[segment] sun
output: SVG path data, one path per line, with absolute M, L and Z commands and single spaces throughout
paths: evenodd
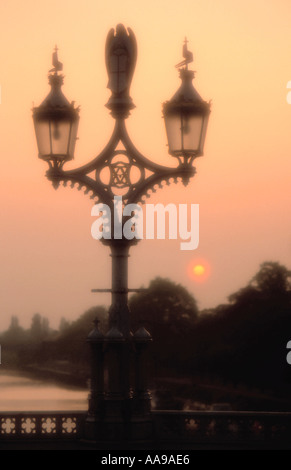
M 188 276 L 194 281 L 199 282 L 203 282 L 207 280 L 210 274 L 210 270 L 209 263 L 205 260 L 193 260 L 189 263 L 188 267 L 187 272 L 188 270 Z
M 193 273 L 197 276 L 203 276 L 203 275 L 205 272 L 205 268 L 202 264 L 198 264 L 193 267 Z

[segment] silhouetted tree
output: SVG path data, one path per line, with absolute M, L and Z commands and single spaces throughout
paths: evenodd
M 262 292 L 266 292 L 272 295 L 275 294 L 290 292 L 291 288 L 291 272 L 284 266 L 276 262 L 264 262 L 261 266 L 259 272 L 252 278 L 251 285 L 255 286 L 258 290 Z
M 131 312 L 131 322 L 133 331 L 142 326 L 146 327 L 151 334 L 154 340 L 152 347 L 152 355 L 155 366 L 155 374 L 160 376 L 163 372 L 173 374 L 184 371 L 190 359 L 189 354 L 189 346 L 193 338 L 193 331 L 196 320 L 198 316 L 198 310 L 196 302 L 193 296 L 189 293 L 185 287 L 168 279 L 158 277 L 150 282 L 148 289 L 143 292 L 137 293 L 130 298 L 129 304 Z
M 289 387 L 291 383 L 291 371 L 286 362 L 286 345 L 291 336 L 291 302 L 290 273 L 287 268 L 275 262 L 266 262 L 261 265 L 259 270 L 247 285 L 229 297 L 230 303 L 216 308 L 213 315 L 203 317 L 197 326 L 196 333 L 197 340 L 193 348 L 193 370 L 201 368 L 211 374 L 215 374 L 228 379 L 235 383 L 243 382 L 253 386 L 272 389 L 281 394 L 290 392 Z M 201 338 L 207 338 L 207 348 L 205 342 Z
M 1 340 L 4 346 L 5 343 L 5 347 L 17 348 L 21 343 L 25 341 L 26 335 L 25 330 L 20 326 L 18 317 L 17 316 L 13 316 L 12 315 L 10 324 L 6 332 L 2 333 L 2 337 Z
M 250 303 L 251 300 L 260 298 L 259 294 L 263 294 L 264 297 L 273 298 L 277 301 L 287 294 L 291 292 L 291 272 L 285 267 L 276 262 L 263 262 L 261 265 L 259 270 L 251 280 L 247 286 L 229 296 L 229 300 L 232 302 L 242 302 L 246 300 Z
M 36 342 L 42 341 L 49 336 L 52 332 L 49 325 L 49 321 L 47 317 L 42 317 L 39 313 L 35 313 L 32 318 L 30 330 L 29 332 L 31 341 Z
M 158 277 L 150 282 L 148 289 L 142 292 L 133 295 L 130 299 L 129 304 L 132 315 L 132 324 L 134 328 L 142 324 L 150 328 L 154 328 L 158 325 L 168 326 L 173 329 L 183 327 L 187 324 L 194 323 L 198 315 L 198 310 L 196 302 L 193 296 L 189 293 L 185 287 L 168 279 Z
M 93 328 L 93 322 L 95 318 L 98 318 L 100 322 L 100 329 L 106 330 L 107 326 L 107 309 L 102 306 L 97 306 L 89 309 L 85 312 L 76 320 L 69 325 L 55 337 L 50 340 L 46 341 L 46 360 L 50 361 L 55 360 L 67 360 L 73 365 L 80 364 L 83 362 L 88 362 L 89 347 L 86 344 L 86 339 L 88 335 Z M 40 357 L 42 354 L 40 351 Z
M 20 328 L 19 324 L 19 320 L 17 316 L 12 316 L 11 318 L 11 322 L 9 327 L 9 331 L 10 330 L 14 331 L 19 329 Z
M 70 326 L 70 322 L 66 319 L 63 316 L 60 321 L 59 327 L 59 331 L 61 334 L 65 332 L 69 327 Z
M 31 337 L 36 340 L 40 340 L 42 335 L 42 318 L 40 314 L 38 313 L 37 313 L 33 315 L 31 323 L 30 332 Z

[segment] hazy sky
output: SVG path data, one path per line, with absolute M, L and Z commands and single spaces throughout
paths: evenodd
M 148 202 L 200 204 L 200 244 L 196 251 L 180 251 L 180 241 L 143 241 L 131 250 L 130 267 L 130 287 L 147 286 L 150 279 L 161 275 L 183 284 L 194 294 L 200 308 L 211 307 L 226 301 L 227 296 L 246 284 L 265 260 L 278 261 L 291 268 L 290 176 L 291 172 L 291 106 L 287 102 L 287 83 L 291 78 L 291 2 L 287 0 L 160 0 L 134 1 L 64 0 L 38 1 L 2 0 L 0 4 L 0 76 L 1 94 L 0 117 L 1 265 L 0 276 L 0 329 L 7 328 L 11 315 L 18 315 L 22 326 L 28 326 L 34 313 L 38 312 L 49 318 L 52 326 L 58 326 L 61 316 L 75 320 L 87 307 L 110 302 L 107 295 L 90 293 L 92 288 L 110 287 L 110 251 L 91 237 L 92 201 L 78 190 L 60 187 L 56 192 L 45 177 L 46 164 L 38 158 L 31 113 L 32 105 L 39 105 L 48 93 L 47 73 L 51 65 L 51 57 L 55 44 L 59 46 L 59 59 L 64 65 L 65 84 L 63 90 L 66 96 L 81 106 L 81 116 L 75 158 L 67 167 L 75 167 L 92 159 L 106 144 L 112 132 L 113 120 L 104 106 L 109 97 L 103 47 L 109 30 L 120 22 L 134 30 L 138 44 L 138 59 L 130 94 L 136 106 L 127 122 L 129 132 L 137 148 L 153 161 L 167 165 L 175 165 L 174 159 L 168 155 L 161 105 L 174 94 L 180 84 L 175 64 L 180 61 L 184 36 L 189 40 L 188 48 L 194 52 L 195 87 L 205 100 L 212 100 L 212 109 L 205 147 L 205 156 L 196 160 L 197 174 L 186 189 L 180 184 L 159 191 Z M 206 281 L 198 283 L 188 276 L 188 265 L 198 259 L 204 259 L 211 271 Z

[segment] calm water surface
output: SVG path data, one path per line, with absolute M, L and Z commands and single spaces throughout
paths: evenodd
M 36 379 L 29 378 L 14 374 L 5 372 L 0 372 L 0 411 L 40 411 L 63 410 L 87 410 L 88 404 L 87 400 L 88 396 L 88 391 L 69 386 L 46 382 Z

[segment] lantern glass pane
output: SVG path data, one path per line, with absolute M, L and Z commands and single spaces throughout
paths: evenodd
M 203 152 L 204 145 L 205 141 L 206 134 L 208 123 L 209 116 L 208 115 L 204 117 L 202 129 L 201 138 L 200 149 L 201 147 L 201 152 Z
M 71 124 L 71 130 L 69 146 L 69 154 L 72 159 L 74 156 L 75 146 L 77 137 L 78 125 L 78 119 Z
M 64 156 L 68 154 L 68 149 L 70 136 L 70 132 L 71 122 L 69 121 L 51 121 L 51 130 L 52 152 L 53 155 L 64 155 Z
M 172 152 L 176 152 L 180 150 L 181 150 L 181 119 L 179 114 L 174 114 L 172 115 L 167 115 L 165 118 L 165 123 L 168 142 L 170 154 Z
M 39 155 L 43 156 L 48 155 L 51 153 L 50 141 L 49 124 L 47 121 L 35 121 L 34 123 Z
M 195 115 L 184 115 L 182 119 L 182 125 L 183 145 L 183 149 L 187 151 L 198 151 L 200 148 L 200 141 L 202 129 L 203 121 L 203 116 Z

